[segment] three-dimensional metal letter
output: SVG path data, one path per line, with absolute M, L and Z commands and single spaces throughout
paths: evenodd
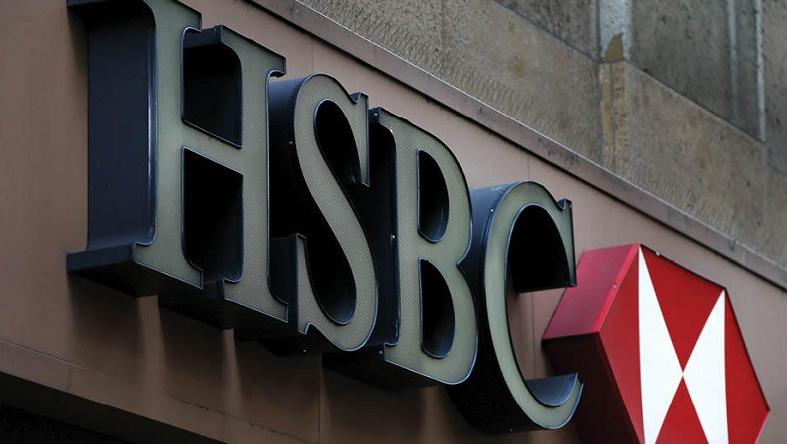
M 555 429 L 564 426 L 572 417 L 580 398 L 582 386 L 576 373 L 539 379 L 525 380 L 516 356 L 510 333 L 506 299 L 508 295 L 573 285 L 576 280 L 571 206 L 569 201 L 556 202 L 542 186 L 530 181 L 472 190 L 474 224 L 472 249 L 464 266 L 473 284 L 479 327 L 479 345 L 478 362 L 469 379 L 461 385 L 449 388 L 449 392 L 457 405 L 470 422 L 483 431 L 494 433 L 539 429 Z

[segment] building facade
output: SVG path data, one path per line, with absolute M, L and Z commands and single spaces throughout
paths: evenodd
M 0 179 L 0 272 L 6 283 L 0 315 L 0 437 L 13 442 L 576 442 L 596 440 L 587 427 L 618 430 L 630 420 L 633 434 L 611 435 L 624 442 L 667 440 L 672 396 L 660 414 L 651 414 L 647 396 L 659 382 L 640 372 L 637 386 L 628 386 L 610 369 L 614 384 L 601 390 L 590 358 L 573 368 L 566 351 L 544 345 L 561 335 L 545 333 L 551 321 L 576 332 L 578 319 L 553 317 L 576 293 L 592 300 L 599 272 L 585 272 L 599 248 L 641 244 L 642 257 L 662 256 L 722 289 L 730 302 L 717 363 L 728 409 L 714 416 L 703 408 L 672 326 L 667 299 L 658 300 L 680 364 L 674 384 L 684 384 L 698 424 L 679 424 L 677 439 L 780 442 L 785 434 L 787 333 L 780 322 L 787 309 L 787 153 L 782 138 L 785 7 L 781 2 L 670 2 L 656 6 L 646 1 L 506 2 L 324 2 L 212 0 L 105 2 L 1 2 L 0 145 L 4 159 Z M 514 285 L 497 303 L 503 320 L 493 321 L 491 284 L 483 284 L 495 243 L 493 218 L 475 214 L 485 201 L 491 213 L 503 214 L 511 192 L 486 202 L 476 189 L 523 182 L 551 220 L 511 218 L 497 270 Z M 297 264 L 268 270 L 272 280 L 308 269 L 292 289 L 267 282 L 249 257 L 267 260 L 260 244 Z M 638 416 L 592 416 L 617 390 L 639 392 Z M 305 260 L 271 240 L 281 233 L 317 246 Z M 257 313 L 274 317 L 274 305 L 294 307 L 281 317 L 286 333 L 260 328 Z M 765 414 L 745 420 L 755 435 L 735 435 L 739 406 L 756 405 Z M 301 115 L 300 98 L 316 95 L 336 105 Z M 417 268 L 415 281 L 404 266 L 432 262 L 446 288 L 428 286 L 431 268 Z M 745 384 L 729 377 L 749 365 L 754 375 L 744 396 L 732 389 Z M 258 288 L 294 292 L 258 306 Z M 646 339 L 652 332 L 641 310 L 637 326 L 624 331 Z M 353 156 L 326 148 L 332 137 L 357 148 Z M 467 389 L 487 369 L 497 386 Z M 109 246 L 130 245 L 130 258 L 107 257 Z M 740 332 L 739 361 L 732 360 L 729 330 Z M 381 350 L 385 366 L 369 366 L 364 350 Z M 516 382 L 572 374 L 550 386 Z M 256 188 L 261 213 L 253 213 L 247 190 Z M 501 334 L 511 341 L 504 358 L 494 338 Z M 652 345 L 639 341 L 639 371 Z M 413 146 L 412 166 L 397 148 Z M 351 303 L 342 300 L 343 285 L 353 286 Z M 361 184 L 373 189 L 368 196 L 347 187 Z M 182 15 L 190 27 L 166 28 Z M 619 273 L 612 261 L 601 261 L 600 269 Z M 305 296 L 302 287 L 337 297 Z M 651 267 L 656 296 L 665 293 Z M 439 249 L 457 238 L 454 255 Z M 268 68 L 255 79 L 249 66 Z M 674 310 L 691 312 L 678 297 Z M 458 350 L 471 346 L 464 365 Z

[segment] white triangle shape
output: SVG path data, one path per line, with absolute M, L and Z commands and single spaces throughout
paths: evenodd
M 639 265 L 639 295 L 638 300 L 641 390 L 642 400 L 644 436 L 646 444 L 655 443 L 657 439 L 669 408 L 676 393 L 682 378 L 682 369 L 663 316 L 642 251 L 640 250 L 638 259 Z
M 684 371 L 684 378 L 691 398 L 706 437 L 711 444 L 722 443 L 728 443 L 728 433 L 726 391 L 725 356 L 725 294 L 723 290 L 709 316 L 692 351 Z

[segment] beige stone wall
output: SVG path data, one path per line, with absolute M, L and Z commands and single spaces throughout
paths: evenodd
M 780 0 L 740 0 L 724 2 L 623 0 L 508 0 L 368 1 L 302 0 L 306 5 L 456 87 L 558 141 L 787 268 L 787 105 L 787 88 L 784 84 L 787 61 L 783 35 L 787 26 L 787 2 Z

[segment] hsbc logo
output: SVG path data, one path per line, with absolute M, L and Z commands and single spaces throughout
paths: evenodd
M 636 244 L 587 252 L 582 258 L 578 270 L 579 286 L 566 292 L 545 334 L 548 353 L 558 369 L 573 368 L 580 371 L 589 386 L 586 400 L 577 413 L 583 438 L 600 441 L 616 440 L 645 443 L 684 442 L 736 443 L 756 441 L 765 422 L 769 409 L 756 377 L 731 305 L 726 290 L 646 248 Z M 623 425 L 618 431 L 597 426 L 606 420 Z
M 673 288 L 666 288 L 657 295 L 644 253 L 640 250 L 637 261 L 639 278 L 638 293 L 639 346 L 644 439 L 646 443 L 654 443 L 662 433 L 672 435 L 694 433 L 697 438 L 707 437 L 709 442 L 729 442 L 727 425 L 725 359 L 725 326 L 726 296 L 723 290 L 715 297 L 713 288 L 698 292 L 684 304 L 678 298 L 685 297 L 686 286 L 679 285 Z M 696 424 L 686 430 L 680 422 L 690 418 Z M 660 297 L 666 310 L 661 309 Z M 682 351 L 679 357 L 676 347 Z M 683 309 L 676 312 L 676 306 Z

